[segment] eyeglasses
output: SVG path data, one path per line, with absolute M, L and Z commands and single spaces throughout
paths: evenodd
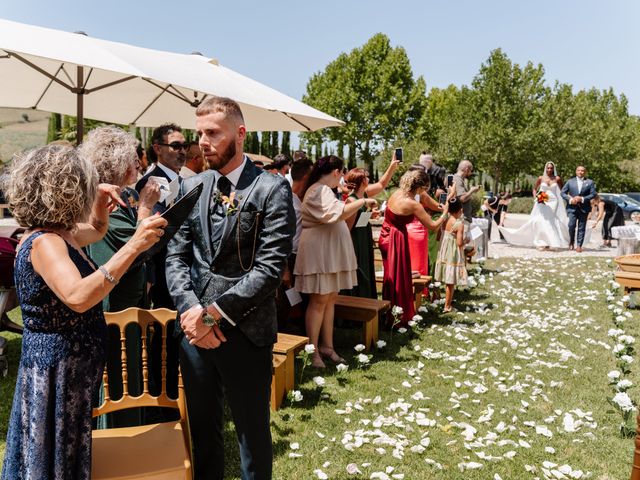
M 178 151 L 182 150 L 186 151 L 190 148 L 190 143 L 173 142 L 168 144 L 164 143 L 158 143 L 158 145 L 171 147 L 170 148 L 174 151 Z

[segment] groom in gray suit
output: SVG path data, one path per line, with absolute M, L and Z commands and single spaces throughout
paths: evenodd
M 568 202 L 567 209 L 567 213 L 569 221 L 570 250 L 574 247 L 576 224 L 578 229 L 577 236 L 577 245 L 575 249 L 578 253 L 582 252 L 582 246 L 584 241 L 586 225 L 588 216 L 591 209 L 591 200 L 596 196 L 596 187 L 593 180 L 586 178 L 586 169 L 583 165 L 576 168 L 576 176 L 568 180 L 564 185 L 561 192 L 563 199 Z
M 272 450 L 269 407 L 272 365 L 272 348 L 277 336 L 275 296 L 287 259 L 291 252 L 295 223 L 290 186 L 284 178 L 265 173 L 245 157 L 242 150 L 246 132 L 243 116 L 237 103 L 227 98 L 212 97 L 201 103 L 196 110 L 196 127 L 200 146 L 210 169 L 198 175 L 184 180 L 181 189 L 184 194 L 202 182 L 204 190 L 198 202 L 169 245 L 166 266 L 167 284 L 180 316 L 180 362 L 184 381 L 194 457 L 194 479 L 222 479 L 224 475 L 223 404 L 226 397 L 235 425 L 241 456 L 241 478 L 246 479 L 270 479 L 272 470 Z

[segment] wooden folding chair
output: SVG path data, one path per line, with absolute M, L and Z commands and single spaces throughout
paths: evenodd
M 167 322 L 176 319 L 176 312 L 168 309 L 145 310 L 137 308 L 129 308 L 120 312 L 104 313 L 108 325 L 117 325 L 120 333 L 123 396 L 117 400 L 112 400 L 109 395 L 109 380 L 106 367 L 103 376 L 104 401 L 99 407 L 93 410 L 93 417 L 129 408 L 140 407 L 165 407 L 177 409 L 180 413 L 180 419 L 176 421 L 133 427 L 93 430 L 92 453 L 92 479 L 133 479 L 140 478 L 161 480 L 192 479 L 192 469 L 190 439 L 182 379 L 180 373 L 178 379 L 178 399 L 171 399 L 166 394 L 166 350 Z M 133 396 L 129 393 L 125 331 L 127 324 L 139 324 L 142 338 L 142 368 L 143 390 L 139 396 Z M 155 329 L 162 328 L 162 361 L 161 365 L 162 389 L 158 397 L 149 393 L 149 379 L 147 339 L 149 328 L 153 323 Z

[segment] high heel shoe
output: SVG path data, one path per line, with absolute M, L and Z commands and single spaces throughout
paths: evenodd
M 319 352 L 320 354 L 323 358 L 328 359 L 337 364 L 340 363 L 346 363 L 346 360 L 340 356 L 334 351 L 336 350 L 325 348 L 326 349 L 320 348 L 319 347 Z

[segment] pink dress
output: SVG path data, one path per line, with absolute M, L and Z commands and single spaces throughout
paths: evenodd
M 412 222 L 407 225 L 407 231 L 408 235 L 411 266 L 411 271 L 417 271 L 422 275 L 428 275 L 429 269 L 428 257 L 429 235 L 428 229 L 416 218 Z

